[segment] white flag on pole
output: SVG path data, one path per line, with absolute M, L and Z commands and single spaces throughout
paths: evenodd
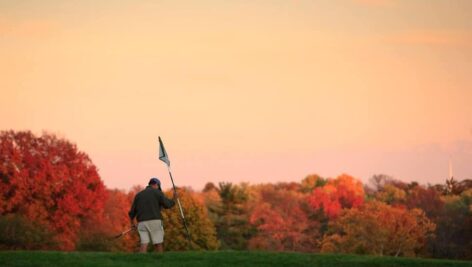
M 170 161 L 168 157 L 168 155 L 164 147 L 162 140 L 161 139 L 159 135 L 159 159 L 167 164 L 168 167 L 170 167 Z

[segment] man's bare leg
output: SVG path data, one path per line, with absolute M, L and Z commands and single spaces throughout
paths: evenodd
M 155 244 L 154 247 L 156 252 L 161 253 L 163 252 L 163 244 L 161 243 L 159 244 Z
M 146 253 L 147 251 L 148 244 L 142 244 L 141 243 L 139 252 L 142 253 Z

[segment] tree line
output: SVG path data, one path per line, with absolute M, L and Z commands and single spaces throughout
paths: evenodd
M 406 183 L 386 175 L 376 175 L 370 178 L 367 185 L 346 173 L 332 178 L 309 175 L 299 182 L 264 184 L 207 183 L 202 191 L 195 191 L 190 188 L 179 188 L 179 195 L 186 214 L 191 235 L 191 244 L 187 242 L 184 230 L 177 210 L 173 209 L 164 211 L 165 243 L 166 250 L 215 250 L 219 249 L 289 251 L 321 253 L 348 253 L 378 255 L 464 259 L 472 259 L 472 180 L 457 181 L 453 178 L 446 179 L 444 184 L 422 185 L 415 182 Z M 137 186 L 127 191 L 106 188 L 99 176 L 96 167 L 87 155 L 70 142 L 47 133 L 37 137 L 30 132 L 5 131 L 0 133 L 0 249 L 34 249 L 116 251 L 135 251 L 139 242 L 137 234 L 131 233 L 118 240 L 112 237 L 129 227 L 128 211 L 133 197 L 142 187 Z

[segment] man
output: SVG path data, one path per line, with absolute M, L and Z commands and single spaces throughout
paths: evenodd
M 162 193 L 160 180 L 156 178 L 151 178 L 146 188 L 138 193 L 135 197 L 129 213 L 129 215 L 132 227 L 136 227 L 134 223 L 134 218 L 136 218 L 138 223 L 137 225 L 137 229 L 139 233 L 141 242 L 140 251 L 142 253 L 146 252 L 149 243 L 151 240 L 157 252 L 163 252 L 163 247 L 164 231 L 162 221 L 161 208 L 172 208 L 175 204 L 176 194 L 173 195 L 173 200 L 169 199 Z

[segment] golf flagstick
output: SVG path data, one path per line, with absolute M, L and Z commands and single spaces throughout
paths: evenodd
M 173 187 L 174 193 L 176 196 L 177 202 L 182 220 L 185 228 L 187 237 L 189 243 L 189 247 L 191 244 L 191 240 L 190 235 L 185 217 L 183 211 L 180 201 L 173 178 L 170 166 L 170 161 L 168 157 L 168 155 L 165 149 L 162 141 L 160 137 L 159 138 L 159 159 L 164 162 L 166 163 L 171 181 Z

